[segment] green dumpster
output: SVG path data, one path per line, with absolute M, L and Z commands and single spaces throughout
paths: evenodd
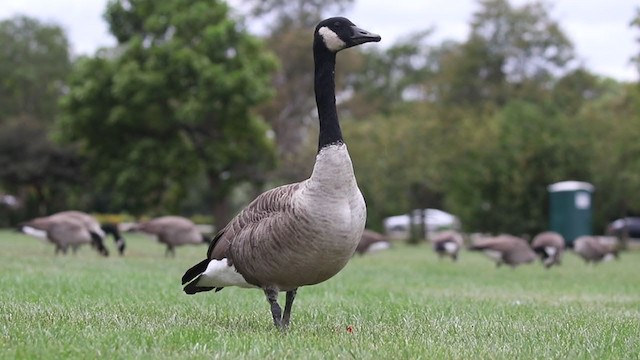
M 549 216 L 550 230 L 560 233 L 565 239 L 566 246 L 572 246 L 575 239 L 580 236 L 585 235 L 591 235 L 592 227 L 592 194 L 594 190 L 594 186 L 590 183 L 577 181 L 564 181 L 548 185 L 549 199 Z

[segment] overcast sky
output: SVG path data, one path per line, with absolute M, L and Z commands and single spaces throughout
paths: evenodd
M 621 80 L 638 81 L 638 72 L 629 60 L 635 54 L 640 53 L 640 44 L 634 40 L 640 36 L 640 30 L 628 26 L 640 4 L 635 0 L 557 0 L 552 2 L 552 17 L 558 21 L 573 43 L 580 60 L 593 72 Z M 434 41 L 445 39 L 463 40 L 468 32 L 468 23 L 473 12 L 477 9 L 476 0 L 357 0 L 354 8 L 344 14 L 357 24 L 368 30 L 379 34 L 388 45 L 400 36 L 431 27 L 435 27 Z M 23 14 L 60 25 L 66 30 L 75 54 L 91 54 L 98 48 L 115 44 L 115 40 L 109 35 L 102 16 L 107 0 L 1 0 L 0 19 L 5 19 L 18 14 Z M 511 0 L 511 4 L 524 4 L 527 0 Z

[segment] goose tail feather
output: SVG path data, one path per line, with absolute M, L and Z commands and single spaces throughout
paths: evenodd
M 198 277 L 207 269 L 208 264 L 210 261 L 210 259 L 205 259 L 203 260 L 186 271 L 182 278 L 182 285 L 184 285 L 190 282 Z

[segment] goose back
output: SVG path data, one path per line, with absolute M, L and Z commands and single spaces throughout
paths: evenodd
M 575 253 L 582 257 L 585 262 L 599 262 L 610 256 L 617 257 L 617 253 L 614 248 L 601 243 L 596 236 L 581 236 L 574 240 L 573 248 Z
M 104 239 L 106 235 L 101 226 L 99 222 L 92 216 L 86 213 L 74 210 L 69 210 L 56 213 L 50 216 L 53 218 L 59 218 L 57 217 L 66 218 L 72 218 L 77 220 L 84 224 L 89 231 L 94 233 L 100 237 Z
M 199 244 L 203 243 L 203 236 L 191 220 L 177 216 L 162 216 L 136 225 L 134 229 L 138 231 L 157 236 L 159 242 L 169 245 L 176 246 L 190 244 Z
M 499 235 L 501 236 L 478 239 L 474 243 L 469 249 L 482 251 L 495 261 L 498 266 L 504 263 L 513 267 L 526 263 L 529 263 L 535 260 L 536 255 L 525 240 L 511 235 Z
M 59 249 L 65 252 L 68 246 L 75 247 L 86 244 L 92 244 L 93 239 L 89 231 L 83 223 L 77 219 L 61 217 L 41 217 L 25 222 L 21 224 L 21 230 L 25 233 L 25 227 L 42 231 L 46 234 L 46 238 Z

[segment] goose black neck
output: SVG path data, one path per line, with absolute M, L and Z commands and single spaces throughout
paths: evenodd
M 335 72 L 336 54 L 325 49 L 314 46 L 315 76 L 314 87 L 319 119 L 319 136 L 318 153 L 323 148 L 330 145 L 343 143 L 343 139 L 337 113 L 335 94 Z

